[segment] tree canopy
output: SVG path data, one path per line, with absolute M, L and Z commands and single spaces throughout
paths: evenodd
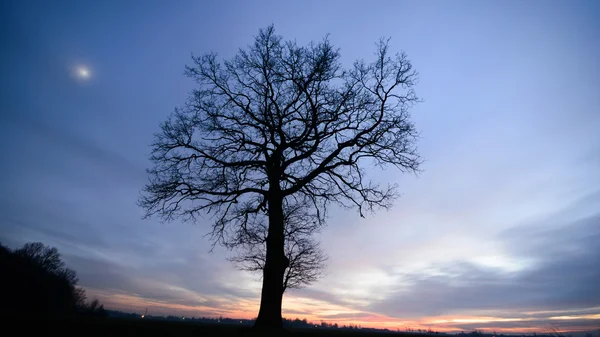
M 87 315 L 101 317 L 105 315 L 103 306 L 95 299 L 89 307 L 85 302 L 86 298 L 85 291 L 77 286 L 78 280 L 75 272 L 65 266 L 56 248 L 47 246 L 40 242 L 31 242 L 18 249 L 12 250 L 0 245 L 0 265 L 2 269 L 2 286 L 0 290 L 0 312 L 7 314 L 17 314 L 22 315 L 27 314 L 51 316 Z
M 261 305 L 256 326 L 281 327 L 281 304 L 286 270 L 292 261 L 286 256 L 285 209 L 302 206 L 311 222 L 323 225 L 330 204 L 356 208 L 360 216 L 381 207 L 389 208 L 397 195 L 396 185 L 382 186 L 369 179 L 365 166 L 392 166 L 403 172 L 417 172 L 421 161 L 416 149 L 417 132 L 410 118 L 409 108 L 419 101 L 413 89 L 418 77 L 405 53 L 390 54 L 388 40 L 382 39 L 377 43 L 373 62 L 359 60 L 347 69 L 342 66 L 339 50 L 327 39 L 301 47 L 294 41 L 284 41 L 271 26 L 261 30 L 247 49 L 240 49 L 232 59 L 220 61 L 215 52 L 192 57 L 192 65 L 186 67 L 186 74 L 198 84 L 185 103 L 174 111 L 163 124 L 152 145 L 150 179 L 139 202 L 149 216 L 156 214 L 166 220 L 178 218 L 194 221 L 203 213 L 214 217 L 211 234 L 214 243 L 233 249 L 248 242 L 247 238 L 267 226 Z

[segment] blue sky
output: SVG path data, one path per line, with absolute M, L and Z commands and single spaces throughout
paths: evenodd
M 289 291 L 284 298 L 284 316 L 389 327 L 431 327 L 439 330 L 482 329 L 544 330 L 554 325 L 575 329 L 600 325 L 600 161 L 600 3 L 593 1 L 383 1 L 372 3 L 357 1 L 255 2 L 73 1 L 7 1 L 1 6 L 0 99 L 0 242 L 13 248 L 31 240 L 57 246 L 90 294 L 113 308 L 161 313 L 255 317 L 261 290 L 257 276 L 238 271 L 225 260 L 229 253 L 220 248 L 209 254 L 210 244 L 203 236 L 210 229 L 210 219 L 193 224 L 144 220 L 136 201 L 145 182 L 152 135 L 175 107 L 183 103 L 194 84 L 182 74 L 192 55 L 213 51 L 226 58 L 251 43 L 258 29 L 274 23 L 277 33 L 303 44 L 328 36 L 340 50 L 345 66 L 359 58 L 370 59 L 380 36 L 390 36 L 392 51 L 405 51 L 421 76 L 416 93 L 425 100 L 410 111 L 422 137 L 419 143 L 424 172 L 418 176 L 368 169 L 377 182 L 398 182 L 402 195 L 393 208 L 362 219 L 356 213 L 333 209 L 327 228 L 318 237 L 329 257 L 325 278 L 306 289 Z M 89 69 L 89 78 L 76 77 L 77 66 Z

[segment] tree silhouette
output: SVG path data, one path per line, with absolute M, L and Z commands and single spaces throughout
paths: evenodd
M 360 215 L 380 207 L 389 208 L 396 195 L 396 186 L 380 186 L 368 180 L 362 165 L 393 166 L 404 172 L 417 172 L 420 162 L 415 145 L 417 134 L 408 110 L 418 99 L 412 88 L 418 78 L 405 54 L 390 55 L 387 40 L 378 42 L 373 63 L 356 61 L 350 69 L 343 69 L 339 51 L 327 40 L 301 47 L 292 41 L 284 41 L 271 27 L 260 30 L 252 45 L 239 51 L 233 58 L 220 63 L 214 53 L 192 58 L 193 65 L 186 67 L 186 72 L 198 85 L 184 105 L 176 109 L 163 124 L 152 145 L 150 179 L 138 203 L 147 210 L 146 216 L 157 214 L 167 221 L 177 218 L 194 221 L 203 213 L 213 216 L 212 241 L 233 249 L 240 243 L 239 238 L 253 232 L 256 226 L 268 223 L 261 303 L 255 327 L 282 328 L 281 308 L 285 271 L 291 263 L 285 253 L 285 232 L 284 209 L 286 205 L 303 204 L 310 205 L 310 211 L 319 225 L 324 222 L 328 206 L 333 203 L 346 207 L 356 207 Z
M 65 267 L 64 263 L 61 259 L 58 250 L 54 247 L 45 246 L 42 242 L 32 242 L 30 243 L 26 243 L 22 248 L 15 250 L 15 254 L 29 260 L 33 264 L 46 273 L 55 275 L 62 278 L 74 287 L 77 284 L 78 280 L 74 271 Z
M 325 266 L 326 257 L 316 241 L 311 236 L 320 229 L 320 222 L 315 220 L 309 210 L 309 205 L 303 204 L 290 205 L 286 203 L 284 209 L 284 236 L 285 240 L 284 249 L 289 265 L 285 272 L 283 283 L 283 292 L 289 288 L 301 288 L 310 284 L 322 276 L 322 271 Z M 268 234 L 268 225 L 264 223 L 256 226 L 252 226 L 252 230 L 242 234 L 234 246 L 238 251 L 238 255 L 229 259 L 242 270 L 254 272 L 263 272 L 266 264 L 266 246 Z
M 2 246 L 0 257 L 0 265 L 2 269 L 2 300 L 0 306 L 0 311 L 7 313 L 46 315 L 73 315 L 81 308 L 85 306 L 85 292 L 81 289 L 76 287 L 78 281 L 74 271 L 65 267 L 56 248 L 46 246 L 38 242 L 25 244 L 22 248 L 12 251 Z

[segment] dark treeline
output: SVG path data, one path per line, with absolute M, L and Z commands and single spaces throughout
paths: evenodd
M 475 330 L 468 332 L 463 331 L 459 332 L 447 333 L 435 331 L 430 328 L 426 329 L 414 329 L 408 327 L 404 329 L 380 329 L 363 327 L 357 324 L 346 324 L 330 323 L 323 321 L 317 322 L 311 322 L 306 319 L 294 318 L 296 319 L 283 318 L 283 325 L 286 330 L 296 331 L 311 330 L 321 330 L 344 331 L 360 333 L 367 333 L 367 335 L 385 333 L 399 334 L 405 336 L 452 336 L 475 337 L 572 337 L 571 333 L 566 335 L 550 331 L 540 334 L 535 333 L 531 334 L 505 334 L 492 331 Z M 142 321 L 163 321 L 187 323 L 205 324 L 227 326 L 234 326 L 249 327 L 253 326 L 255 319 L 241 319 L 221 317 L 195 317 L 170 315 L 166 316 L 152 315 L 141 315 L 137 313 L 128 313 L 116 310 L 107 310 L 108 316 L 114 318 L 120 318 L 137 320 Z M 594 337 L 592 334 L 588 333 L 584 337 Z
M 243 326 L 251 326 L 255 324 L 255 319 L 239 319 L 222 317 L 200 317 L 178 316 L 170 315 L 166 316 L 142 315 L 135 313 L 127 313 L 115 310 L 107 310 L 108 317 L 151 320 L 175 321 L 195 323 L 208 324 L 234 325 Z M 283 318 L 283 327 L 287 329 L 317 329 L 340 330 L 351 331 L 374 332 L 381 332 L 396 333 L 400 331 L 396 330 L 381 329 L 361 327 L 359 324 L 346 324 L 330 323 L 323 321 L 317 322 L 311 322 L 306 319 L 294 318 L 296 319 Z M 427 332 L 434 334 L 441 334 L 430 330 Z M 427 333 L 424 329 L 422 333 Z
M 3 285 L 0 289 L 0 314 L 13 316 L 32 315 L 39 317 L 67 317 L 71 316 L 100 317 L 107 316 L 103 307 L 97 300 L 87 303 L 85 291 L 77 286 L 78 279 L 74 271 L 66 267 L 56 248 L 46 246 L 39 242 L 25 244 L 22 248 L 12 250 L 0 244 L 0 273 Z

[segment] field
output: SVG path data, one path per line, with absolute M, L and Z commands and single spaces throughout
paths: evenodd
M 104 337 L 113 336 L 144 336 L 161 337 L 214 336 L 255 336 L 274 335 L 271 333 L 261 333 L 253 331 L 250 327 L 246 326 L 207 324 L 188 322 L 112 318 L 97 320 L 82 320 L 64 319 L 60 320 L 38 319 L 34 320 L 30 318 L 11 319 L 2 324 L 0 330 L 3 336 L 34 336 L 38 335 L 51 336 L 100 336 Z M 315 337 L 338 336 L 380 336 L 393 335 L 390 333 L 352 331 L 309 329 L 288 329 L 276 335 L 305 336 Z M 400 333 L 404 337 L 419 336 L 425 336 L 420 334 Z

